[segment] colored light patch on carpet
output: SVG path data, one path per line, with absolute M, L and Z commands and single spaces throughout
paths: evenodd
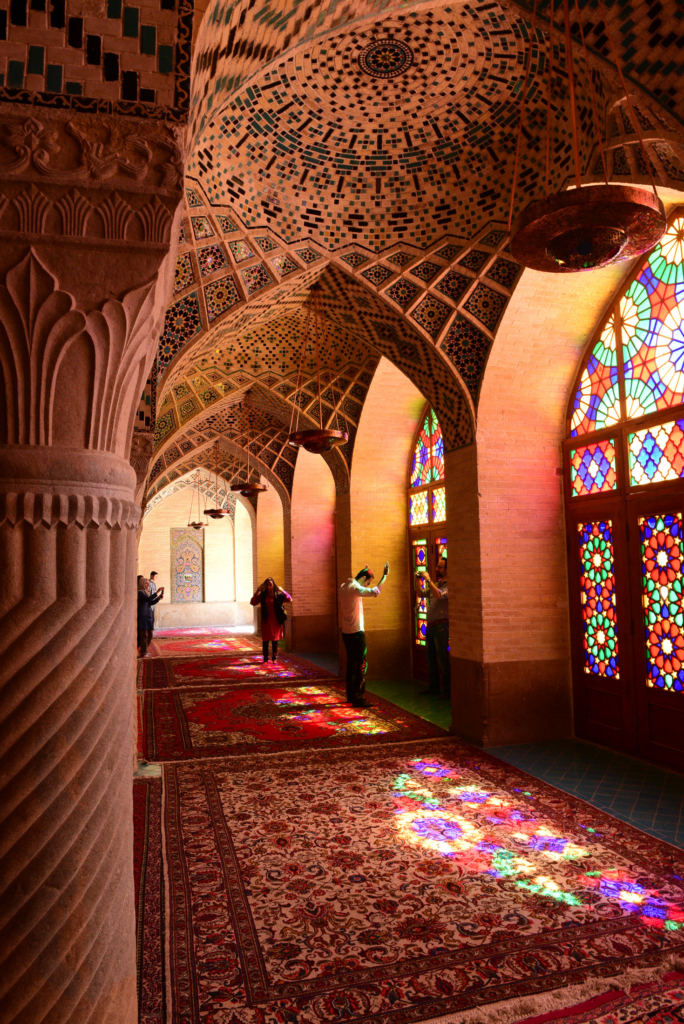
M 332 674 L 314 664 L 290 654 L 279 655 L 277 663 L 263 661 L 263 655 L 255 651 L 212 657 L 202 657 L 197 654 L 193 657 L 144 659 L 138 663 L 138 689 L 188 688 L 196 686 L 219 685 L 251 681 L 258 683 L 279 680 L 285 681 L 324 678 L 334 678 Z
M 156 635 L 149 648 L 149 652 L 152 657 L 167 657 L 180 655 L 189 656 L 210 654 L 214 652 L 231 654 L 259 650 L 261 646 L 261 641 L 249 635 L 239 635 L 223 633 L 205 635 L 161 636 Z
M 320 746 L 340 746 L 443 735 L 442 729 L 374 695 L 372 709 L 356 709 L 347 704 L 345 690 L 341 684 L 320 683 L 288 687 L 271 685 L 233 687 L 227 690 L 201 689 L 154 692 L 145 694 L 144 755 L 148 761 L 166 761 L 211 757 L 248 752 L 266 753 Z
M 624 987 L 625 972 L 638 969 L 655 973 L 684 951 L 684 857 L 677 850 L 454 739 L 356 749 L 312 751 L 272 758 L 244 757 L 165 768 L 167 856 L 169 861 L 170 970 L 173 1019 L 199 1021 L 203 1016 L 246 1024 L 275 1020 L 311 1024 L 336 1019 L 376 1024 L 425 1020 L 524 997 L 520 1018 L 549 1006 L 542 996 L 555 989 L 554 1008 L 578 1002 L 562 989 L 592 981 L 597 992 Z

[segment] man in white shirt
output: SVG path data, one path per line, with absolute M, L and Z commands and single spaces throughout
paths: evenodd
M 367 564 L 354 578 L 350 578 L 341 585 L 339 606 L 342 626 L 342 634 L 347 656 L 346 685 L 348 702 L 359 708 L 367 708 L 372 706 L 365 700 L 365 674 L 367 666 L 367 650 L 364 626 L 363 597 L 379 597 L 381 588 L 386 580 L 389 572 L 389 564 L 385 563 L 382 577 L 377 586 L 373 587 L 368 586 L 374 577 Z

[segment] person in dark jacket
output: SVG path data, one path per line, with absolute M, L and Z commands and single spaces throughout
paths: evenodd
M 149 589 L 148 580 L 141 575 L 136 578 L 138 583 L 137 606 L 137 623 L 138 645 L 141 657 L 149 657 L 148 648 L 152 639 L 154 624 L 154 614 L 153 607 L 163 596 L 164 588 L 160 588 L 156 593 L 151 594 Z
M 264 582 L 257 590 L 251 600 L 252 606 L 261 605 L 261 630 L 263 646 L 263 656 L 264 662 L 268 662 L 268 645 L 270 640 L 272 647 L 272 660 L 275 665 L 277 659 L 278 643 L 284 637 L 284 624 L 288 616 L 283 607 L 284 603 L 292 601 L 291 596 L 276 584 L 273 578 L 269 577 Z

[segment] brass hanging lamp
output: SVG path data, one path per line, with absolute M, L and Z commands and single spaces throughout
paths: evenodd
M 250 445 L 251 423 L 251 415 L 248 411 L 247 438 L 247 483 L 241 487 L 241 492 L 244 497 L 253 497 L 267 490 L 267 486 L 259 482 L 254 482 L 250 483 L 249 479 L 250 475 Z
M 230 514 L 229 510 L 220 506 L 218 499 L 218 460 L 219 452 L 218 443 L 215 443 L 212 448 L 212 453 L 214 457 L 214 475 L 215 479 L 214 490 L 214 500 L 216 507 L 210 508 L 204 510 L 206 515 L 215 520 L 219 520 Z M 211 469 L 210 471 L 210 485 L 211 483 Z
M 627 88 L 601 0 L 599 6 L 631 117 L 635 127 L 652 186 L 652 192 L 630 185 L 609 184 L 593 83 L 577 0 L 575 6 L 583 48 L 593 114 L 594 127 L 600 151 L 605 184 L 582 186 L 574 68 L 570 27 L 569 0 L 562 0 L 568 85 L 576 188 L 549 195 L 551 97 L 552 93 L 554 1 L 551 5 L 549 39 L 549 77 L 547 99 L 546 194 L 543 199 L 532 201 L 512 222 L 528 81 L 530 73 L 537 4 L 535 0 L 522 93 L 518 136 L 509 214 L 510 246 L 513 257 L 523 265 L 536 270 L 555 273 L 571 273 L 600 268 L 624 261 L 645 252 L 659 241 L 667 227 L 664 206 L 658 196 L 649 158 Z
M 198 469 L 194 476 L 191 491 L 191 499 L 188 517 L 188 527 L 197 530 L 203 529 L 206 524 L 201 521 L 200 500 L 200 473 Z M 197 520 L 192 520 L 193 512 L 195 501 L 197 505 Z
M 319 307 L 322 290 L 320 284 L 314 283 L 310 289 L 310 301 L 308 307 L 304 341 L 303 341 L 297 380 L 297 385 L 293 399 L 293 405 L 288 442 L 292 447 L 301 447 L 313 454 L 323 454 L 335 447 L 346 444 L 348 440 L 348 432 L 323 427 L 323 417 L 319 335 Z M 300 384 L 302 363 L 308 339 L 311 314 L 313 314 L 314 344 L 316 357 L 319 427 L 315 429 L 299 430 L 300 407 L 299 400 L 301 393 Z M 296 408 L 296 423 L 294 422 Z

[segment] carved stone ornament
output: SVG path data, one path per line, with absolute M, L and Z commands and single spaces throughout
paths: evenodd
M 120 181 L 174 192 L 181 190 L 183 174 L 182 133 L 180 129 L 164 128 L 144 122 L 88 115 L 61 117 L 30 117 L 18 119 L 15 113 L 0 106 L 0 176 L 97 184 Z
M 132 501 L 123 501 L 100 496 L 72 494 L 20 493 L 0 493 L 0 525 L 7 523 L 14 526 L 24 521 L 32 526 L 54 527 L 58 525 L 87 527 L 136 528 L 141 514 L 139 507 Z

